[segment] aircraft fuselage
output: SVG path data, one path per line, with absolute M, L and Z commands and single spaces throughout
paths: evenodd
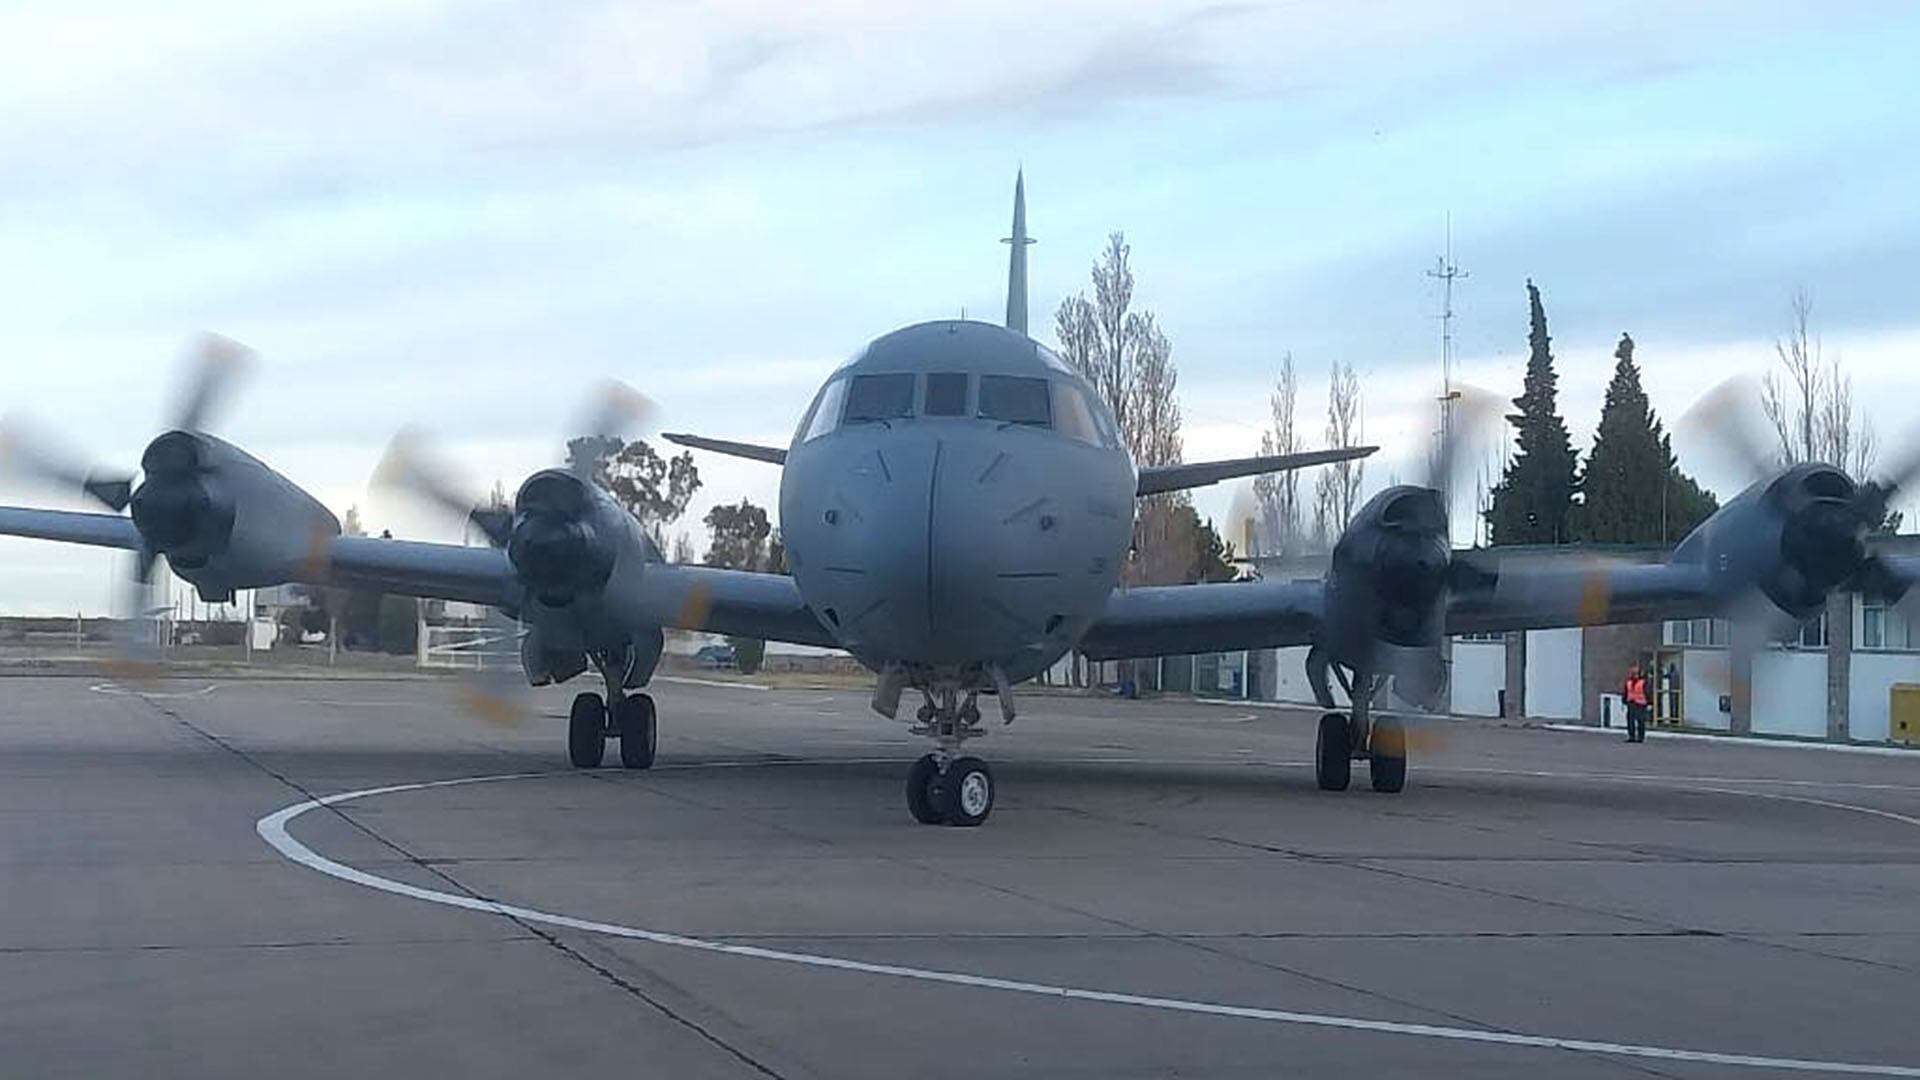
M 1110 412 L 1086 381 L 1026 335 L 990 324 L 954 320 L 920 324 L 881 337 L 830 377 L 803 418 L 788 452 L 781 485 L 780 518 L 792 574 L 809 607 L 854 656 L 876 670 L 900 669 L 911 686 L 991 687 L 995 668 L 1009 683 L 1031 678 L 1063 655 L 1084 633 L 1114 586 L 1130 545 L 1136 473 Z

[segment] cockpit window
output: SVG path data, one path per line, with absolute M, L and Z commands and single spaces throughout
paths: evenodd
M 1054 382 L 1052 388 L 1054 423 L 1057 431 L 1070 438 L 1092 445 L 1105 445 L 1102 432 L 1086 399 L 1078 387 L 1066 382 Z
M 838 425 L 842 405 L 846 396 L 848 379 L 841 378 L 831 380 L 823 389 L 806 421 L 801 441 L 810 441 L 831 432 Z
M 924 415 L 957 417 L 966 415 L 968 374 L 964 373 L 929 373 L 926 377 Z
M 1047 379 L 1009 376 L 983 375 L 980 379 L 977 415 L 981 418 L 1037 427 L 1049 427 L 1053 424 L 1049 398 L 1049 384 Z
M 853 376 L 850 382 L 842 424 L 889 420 L 911 416 L 913 412 L 914 375 L 908 373 Z

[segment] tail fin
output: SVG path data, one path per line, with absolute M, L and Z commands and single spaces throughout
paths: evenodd
M 1006 326 L 1023 334 L 1028 333 L 1027 278 L 1026 247 L 1036 242 L 1027 235 L 1024 195 L 1024 179 L 1022 170 L 1017 173 L 1011 236 L 1001 241 L 1011 246 L 1008 279 Z

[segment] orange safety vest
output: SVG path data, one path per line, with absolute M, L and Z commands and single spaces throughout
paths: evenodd
M 1647 680 L 1643 677 L 1630 677 L 1625 681 L 1624 695 L 1627 704 L 1643 706 L 1649 704 L 1647 693 Z

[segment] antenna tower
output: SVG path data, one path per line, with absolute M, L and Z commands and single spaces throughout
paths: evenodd
M 1439 443 L 1435 457 L 1447 465 L 1435 479 L 1447 514 L 1451 544 L 1452 498 L 1450 470 L 1457 448 L 1452 445 L 1453 406 L 1458 396 L 1453 384 L 1454 344 L 1451 328 L 1454 312 L 1452 299 L 1455 281 L 1470 277 L 1469 273 L 1454 264 L 1451 240 L 1451 214 L 1446 219 L 1445 252 L 1426 273 L 1441 283 L 1442 300 L 1439 318 L 1442 326 L 1442 392 L 1438 400 L 1440 408 Z

